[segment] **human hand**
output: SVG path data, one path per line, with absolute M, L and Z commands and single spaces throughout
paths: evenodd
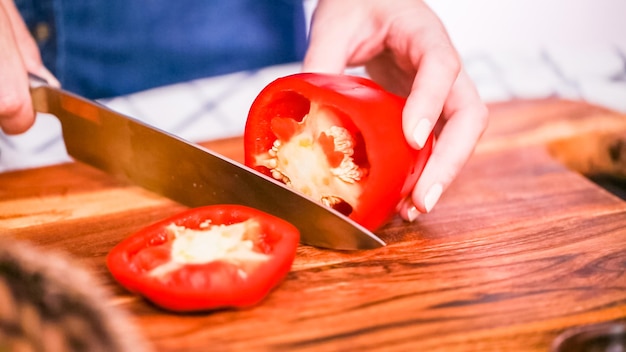
M 0 87 L 0 127 L 6 134 L 15 134 L 23 132 L 32 126 L 35 116 L 31 102 L 29 90 L 28 72 L 32 72 L 47 80 L 51 85 L 59 86 L 58 80 L 43 66 L 38 48 L 28 30 L 12 0 L 0 0 L 0 76 L 2 80 Z
M 413 221 L 419 214 L 431 211 L 443 192 L 456 177 L 473 152 L 474 148 L 487 125 L 488 113 L 473 84 L 467 75 L 442 23 L 433 11 L 421 0 L 319 0 L 311 25 L 310 43 L 303 65 L 303 71 L 342 73 L 346 67 L 364 65 L 370 77 L 390 91 L 408 97 L 403 113 L 403 130 L 408 143 L 416 149 L 422 148 L 431 132 L 435 131 L 437 138 L 432 154 L 410 197 L 398 206 L 400 214 L 405 220 Z

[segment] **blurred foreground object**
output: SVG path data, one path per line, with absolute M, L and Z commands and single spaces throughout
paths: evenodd
M 89 272 L 71 258 L 60 253 L 44 252 L 29 244 L 0 237 L 0 351 L 106 351 L 113 352 L 132 351 L 141 352 L 150 350 L 133 326 L 124 312 L 111 305 L 110 296 L 92 277 Z

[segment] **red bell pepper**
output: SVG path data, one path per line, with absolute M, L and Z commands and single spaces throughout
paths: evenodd
M 258 210 L 238 205 L 214 205 L 189 210 L 149 226 L 126 238 L 111 250 L 106 259 L 107 266 L 115 279 L 128 290 L 141 294 L 155 304 L 172 311 L 195 311 L 226 307 L 247 307 L 259 303 L 288 273 L 294 260 L 299 239 L 299 231 L 290 223 Z
M 406 142 L 402 129 L 402 111 L 406 100 L 384 90 L 372 81 L 361 77 L 312 73 L 301 73 L 280 78 L 272 82 L 263 89 L 251 105 L 244 132 L 245 164 L 290 186 L 313 199 L 338 210 L 370 230 L 374 230 L 386 223 L 395 212 L 397 204 L 410 193 L 431 153 L 433 140 L 432 134 L 423 150 L 415 150 Z

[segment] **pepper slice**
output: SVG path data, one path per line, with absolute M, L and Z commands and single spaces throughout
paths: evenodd
M 393 215 L 400 200 L 407 196 L 417 181 L 432 150 L 433 138 L 432 134 L 424 148 L 418 151 L 410 147 L 404 137 L 402 129 L 402 112 L 406 99 L 386 91 L 369 79 L 354 76 L 313 73 L 300 73 L 277 79 L 265 87 L 256 98 L 249 111 L 244 134 L 245 164 L 284 183 L 305 195 L 346 215 L 370 230 L 375 230 L 387 222 Z
M 124 287 L 145 297 L 157 305 L 172 311 L 194 311 L 228 307 L 243 308 L 257 304 L 287 275 L 294 260 L 299 239 L 299 231 L 291 224 L 281 219 L 255 209 L 238 205 L 212 205 L 189 210 L 151 225 L 126 238 L 111 250 L 106 259 L 107 266 L 115 279 Z

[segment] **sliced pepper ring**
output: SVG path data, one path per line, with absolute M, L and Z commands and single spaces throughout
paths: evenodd
M 237 205 L 213 205 L 191 209 L 151 225 L 126 238 L 112 249 L 107 256 L 106 263 L 113 277 L 129 291 L 138 293 L 159 306 L 172 311 L 194 311 L 228 307 L 244 308 L 257 304 L 287 275 L 294 260 L 300 237 L 299 232 L 293 225 L 281 219 L 253 208 Z

